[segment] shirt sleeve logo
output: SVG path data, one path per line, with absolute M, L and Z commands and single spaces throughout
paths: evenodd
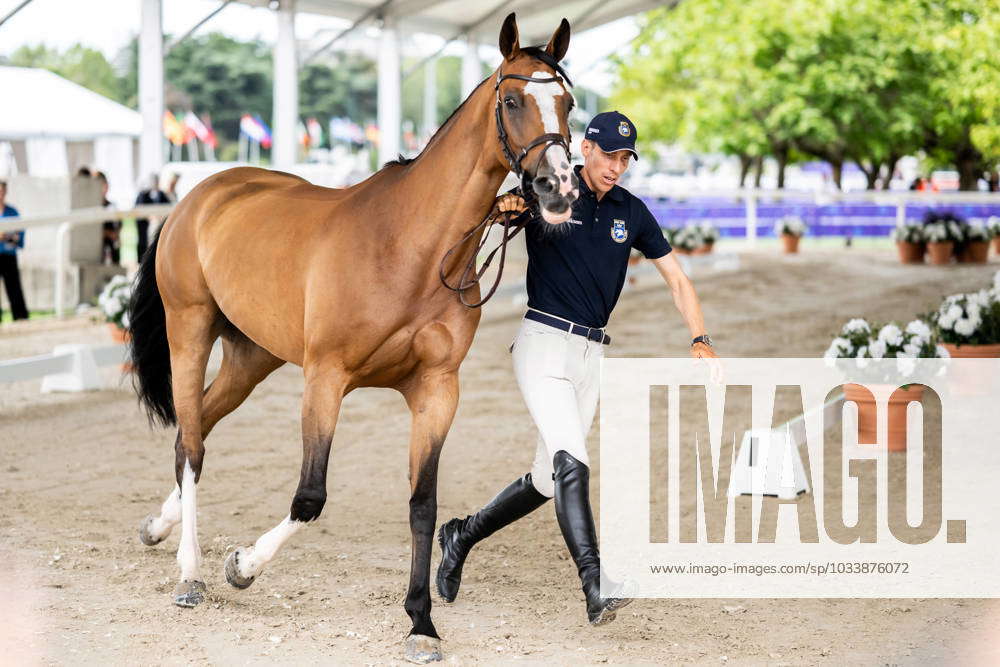
M 620 219 L 614 219 L 611 228 L 611 237 L 615 242 L 620 243 L 625 242 L 628 236 L 628 232 L 625 226 L 625 221 Z
M 621 121 L 618 128 L 619 134 L 624 137 L 629 137 L 631 133 L 630 127 L 626 121 Z

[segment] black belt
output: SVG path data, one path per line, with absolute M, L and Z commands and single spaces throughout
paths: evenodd
M 611 340 L 610 336 L 606 335 L 601 328 L 593 328 L 583 326 L 567 321 L 533 310 L 528 310 L 524 318 L 531 320 L 565 331 L 582 336 L 592 341 L 599 342 L 605 345 L 610 344 Z

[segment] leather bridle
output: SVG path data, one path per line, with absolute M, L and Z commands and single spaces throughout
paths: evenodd
M 439 268 L 439 278 L 446 288 L 457 293 L 461 302 L 468 307 L 480 307 L 490 299 L 497 289 L 502 276 L 508 242 L 516 236 L 527 223 L 537 217 L 535 210 L 538 203 L 529 180 L 530 172 L 524 169 L 522 163 L 532 149 L 538 146 L 543 146 L 533 170 L 536 175 L 549 148 L 559 145 L 566 152 L 567 164 L 570 160 L 570 139 L 559 133 L 548 133 L 540 135 L 524 146 L 517 155 L 511 147 L 508 134 L 503 122 L 500 86 L 504 80 L 513 79 L 537 83 L 558 83 L 572 88 L 572 82 L 566 73 L 553 58 L 540 57 L 543 54 L 534 54 L 558 73 L 551 77 L 534 77 L 517 74 L 504 74 L 499 69 L 494 86 L 496 94 L 495 116 L 498 138 L 503 154 L 519 181 L 519 195 L 526 203 L 526 211 L 519 214 L 513 211 L 492 212 L 472 229 L 443 256 Z M 447 282 L 445 266 L 450 256 L 460 248 L 480 230 L 496 221 L 499 217 L 503 218 L 503 235 L 499 245 L 490 252 L 480 269 L 476 271 L 476 259 L 488 240 L 485 234 L 464 269 L 458 284 L 454 286 Z M 500 256 L 496 279 L 487 294 L 474 304 L 465 300 L 465 291 L 477 285 L 487 270 L 499 250 Z
M 523 161 L 535 146 L 544 145 L 535 164 L 534 174 L 537 174 L 548 148 L 557 145 L 564 149 L 568 163 L 570 159 L 570 145 L 571 137 L 567 138 L 560 133 L 548 133 L 540 135 L 524 146 L 516 156 L 509 143 L 509 137 L 503 121 L 500 85 L 504 80 L 511 79 L 537 83 L 558 83 L 571 88 L 573 85 L 569 78 L 557 63 L 551 62 L 550 66 L 562 75 L 556 74 L 551 77 L 534 77 L 517 74 L 503 74 L 499 68 L 494 86 L 496 94 L 495 118 L 498 137 L 503 153 L 511 168 L 518 177 L 522 193 L 531 192 L 530 185 L 526 180 L 529 172 L 523 168 Z

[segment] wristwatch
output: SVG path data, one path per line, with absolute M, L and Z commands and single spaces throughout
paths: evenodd
M 691 344 L 692 346 L 698 343 L 703 343 L 711 347 L 713 346 L 713 342 L 709 335 L 705 334 L 697 337 L 693 339 Z

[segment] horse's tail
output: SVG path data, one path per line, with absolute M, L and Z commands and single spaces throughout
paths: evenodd
M 134 284 L 129 310 L 131 341 L 130 352 L 134 375 L 133 384 L 141 402 L 145 407 L 151 424 L 158 422 L 164 426 L 176 425 L 176 414 L 173 401 L 170 356 L 166 330 L 164 305 L 156 282 L 156 252 L 160 235 L 159 231 L 143 257 Z

